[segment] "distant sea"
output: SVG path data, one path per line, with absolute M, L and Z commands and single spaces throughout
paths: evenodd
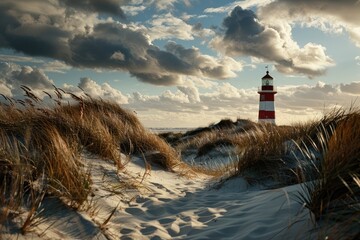
M 186 132 L 190 130 L 192 130 L 192 128 L 149 128 L 149 129 L 151 132 L 159 134 L 159 133 L 163 133 L 170 132 L 177 133 L 181 132 L 182 133 Z

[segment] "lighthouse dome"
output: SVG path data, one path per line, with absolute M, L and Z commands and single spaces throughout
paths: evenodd
M 266 71 L 266 75 L 263 77 L 261 78 L 264 79 L 272 79 L 270 80 L 274 79 L 269 75 L 269 71 Z

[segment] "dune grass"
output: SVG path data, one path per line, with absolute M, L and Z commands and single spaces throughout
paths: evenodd
M 26 96 L 26 100 L 16 100 L 5 97 L 8 103 L 2 103 L 0 107 L 0 202 L 1 206 L 0 219 L 0 224 L 7 220 L 11 213 L 22 207 L 28 208 L 29 214 L 22 223 L 21 232 L 25 233 L 34 221 L 36 210 L 45 195 L 56 196 L 73 208 L 78 208 L 86 201 L 91 190 L 91 180 L 90 171 L 83 157 L 84 154 L 93 154 L 103 159 L 113 161 L 119 171 L 125 168 L 126 164 L 129 159 L 126 155 L 135 154 L 144 158 L 148 165 L 156 164 L 167 170 L 172 171 L 176 168 L 185 169 L 186 165 L 180 162 L 177 152 L 163 140 L 143 127 L 135 115 L 116 104 L 99 99 L 94 99 L 88 96 L 79 97 L 55 87 L 56 98 L 47 93 L 55 103 L 51 106 L 43 102 L 28 88 L 23 86 Z M 64 103 L 67 96 L 68 103 Z
M 211 175 L 225 177 L 235 177 L 241 175 L 254 175 L 254 179 L 275 178 L 288 184 L 290 180 L 298 177 L 290 168 L 290 161 L 294 162 L 290 155 L 292 150 L 288 145 L 296 145 L 301 144 L 302 139 L 313 130 L 310 124 L 306 124 L 293 126 L 278 126 L 270 124 L 260 124 L 239 119 L 231 124 L 228 120 L 225 124 L 218 123 L 223 127 L 216 127 L 204 128 L 204 131 L 197 130 L 186 133 L 178 137 L 175 142 L 172 138 L 171 140 L 174 146 L 183 156 L 194 154 L 195 163 L 193 167 L 198 171 Z M 196 164 L 196 160 L 204 156 L 210 156 L 220 149 L 226 150 L 222 157 L 228 159 L 229 165 L 225 164 L 217 166 L 210 164 L 200 166 Z M 285 171 L 287 176 L 285 181 Z M 168 133 L 167 136 L 172 136 Z
M 303 191 L 298 194 L 298 201 L 305 204 L 319 224 L 325 223 L 327 233 L 337 236 L 345 235 L 349 239 L 359 238 L 360 197 L 360 112 L 356 110 L 336 110 L 326 115 L 321 120 L 290 126 L 279 126 L 268 124 L 259 124 L 239 119 L 235 121 L 225 119 L 216 124 L 179 134 L 153 134 L 143 127 L 133 112 L 123 109 L 117 104 L 99 99 L 94 99 L 87 95 L 78 96 L 54 87 L 55 97 L 46 92 L 54 104 L 43 103 L 29 88 L 22 86 L 26 96 L 25 100 L 16 100 L 3 96 L 8 101 L 0 106 L 0 225 L 12 218 L 21 216 L 20 209 L 26 209 L 27 214 L 22 219 L 20 231 L 24 234 L 32 229 L 37 223 L 38 209 L 43 199 L 50 195 L 58 198 L 71 207 L 77 209 L 85 204 L 92 190 L 91 171 L 85 155 L 91 154 L 114 163 L 119 171 L 123 171 L 131 157 L 135 155 L 144 159 L 149 170 L 154 163 L 166 170 L 184 174 L 201 173 L 224 179 L 243 177 L 252 185 L 272 181 L 274 187 L 303 183 Z M 204 165 L 182 161 L 189 157 L 210 163 Z M 228 158 L 224 164 L 218 158 Z
M 348 112 L 344 110 L 339 110 L 333 112 L 322 119 L 316 127 L 318 130 L 313 145 L 321 145 L 322 153 L 321 163 L 317 169 L 312 172 L 311 181 L 306 182 L 303 186 L 303 191 L 297 196 L 313 214 L 315 219 L 322 227 L 325 235 L 332 236 L 336 239 L 358 239 L 360 236 L 360 180 L 360 112 L 357 110 L 352 110 Z
M 355 109 L 346 110 L 342 109 L 334 109 L 319 120 L 291 126 L 277 126 L 269 124 L 257 124 L 253 123 L 249 126 L 238 129 L 230 124 L 220 130 L 216 129 L 198 131 L 190 137 L 184 134 L 176 140 L 174 145 L 180 152 L 185 153 L 193 149 L 195 159 L 204 156 L 213 154 L 213 150 L 221 146 L 227 146 L 232 152 L 230 156 L 222 155 L 232 159 L 228 165 L 218 166 L 207 165 L 203 167 L 195 164 L 196 170 L 213 175 L 222 177 L 221 184 L 228 179 L 240 176 L 248 180 L 250 184 L 263 183 L 270 180 L 275 184 L 269 187 L 276 187 L 299 183 L 303 183 L 302 190 L 297 197 L 299 202 L 308 208 L 312 213 L 316 222 L 322 227 L 326 235 L 336 236 L 336 239 L 357 239 L 359 235 L 360 224 L 359 220 L 360 212 L 360 111 Z

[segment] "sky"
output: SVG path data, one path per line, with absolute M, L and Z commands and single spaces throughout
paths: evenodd
M 282 125 L 317 119 L 335 108 L 360 107 L 360 0 L 246 0 L 240 1 L 218 0 L 0 0 L 0 94 L 20 100 L 24 94 L 19 86 L 26 85 L 45 101 L 50 101 L 44 91 L 54 95 L 53 85 L 79 95 L 86 93 L 94 97 L 117 102 L 124 108 L 134 111 L 145 126 L 155 128 L 195 127 L 206 126 L 226 118 L 234 119 L 241 118 L 257 121 L 259 100 L 258 90 L 267 65 L 278 92 L 275 98 L 277 124 Z

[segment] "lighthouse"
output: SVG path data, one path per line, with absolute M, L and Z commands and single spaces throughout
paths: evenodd
M 263 122 L 275 124 L 275 105 L 274 103 L 275 95 L 277 92 L 273 85 L 273 78 L 269 75 L 269 71 L 266 71 L 266 75 L 262 78 L 262 85 L 260 89 L 259 87 L 258 94 L 260 94 L 259 109 L 258 122 Z

